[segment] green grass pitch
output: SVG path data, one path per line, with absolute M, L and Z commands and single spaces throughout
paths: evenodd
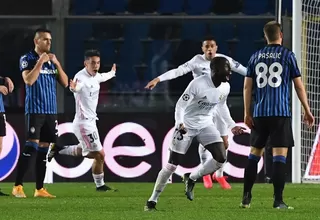
M 113 219 L 140 220 L 148 219 L 153 220 L 187 220 L 205 220 L 209 219 L 234 220 L 250 219 L 257 220 L 261 219 L 266 220 L 289 219 L 287 220 L 320 219 L 320 185 L 316 184 L 301 184 L 297 185 L 291 184 L 286 185 L 285 196 L 285 201 L 296 209 L 292 210 L 276 210 L 272 208 L 272 194 L 273 188 L 271 184 L 255 184 L 253 191 L 253 198 L 250 209 L 243 209 L 239 208 L 242 192 L 242 184 L 232 184 L 232 190 L 224 191 L 215 183 L 212 189 L 208 190 L 203 187 L 202 183 L 198 183 L 195 188 L 195 200 L 191 202 L 186 199 L 183 192 L 185 186 L 181 183 L 169 184 L 160 198 L 157 206 L 158 212 L 144 212 L 143 208 L 153 189 L 153 183 L 110 183 L 110 186 L 118 188 L 120 192 L 96 192 L 93 183 L 57 183 L 46 185 L 48 191 L 58 197 L 54 199 L 33 198 L 34 184 L 26 183 L 24 188 L 28 198 L 20 199 L 12 197 L 0 197 L 0 219 L 3 220 L 40 220 L 44 219 L 51 220 L 109 220 Z M 0 183 L 3 192 L 11 193 L 12 184 L 8 183 Z

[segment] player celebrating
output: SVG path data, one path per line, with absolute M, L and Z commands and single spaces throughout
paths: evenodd
M 49 163 L 58 151 L 61 154 L 75 156 L 82 156 L 94 159 L 92 167 L 92 173 L 96 188 L 97 191 L 106 191 L 112 189 L 104 184 L 104 174 L 103 170 L 104 164 L 104 159 L 105 155 L 100 140 L 98 131 L 96 125 L 97 116 L 96 111 L 98 102 L 100 87 L 100 83 L 104 82 L 114 77 L 115 77 L 116 65 L 114 64 L 110 72 L 106 73 L 98 73 L 100 66 L 100 53 L 96 50 L 90 50 L 85 52 L 85 60 L 84 62 L 85 68 L 79 71 L 75 76 L 73 80 L 70 80 L 70 90 L 74 93 L 76 108 L 76 112 L 73 123 L 74 127 L 74 132 L 80 143 L 79 145 L 68 146 L 63 149 L 62 150 L 55 146 L 51 147 L 48 157 Z
M 286 158 L 289 147 L 293 147 L 294 143 L 291 124 L 290 97 L 290 86 L 293 81 L 297 95 L 302 104 L 305 111 L 304 119 L 311 127 L 315 121 L 309 107 L 306 93 L 301 79 L 301 75 L 298 67 L 294 53 L 281 45 L 283 36 L 281 30 L 280 24 L 274 21 L 270 21 L 264 27 L 264 33 L 268 43 L 267 46 L 253 54 L 248 64 L 248 71 L 244 85 L 244 110 L 245 112 L 244 121 L 251 129 L 250 141 L 252 146 L 244 176 L 244 182 L 243 199 L 240 206 L 249 209 L 252 197 L 251 191 L 257 175 L 257 165 L 263 153 L 263 149 L 269 137 L 269 146 L 273 148 L 273 172 L 274 200 L 273 207 L 279 209 L 293 209 L 283 202 L 283 192 L 285 184 Z M 250 109 L 253 88 L 255 88 L 255 101 L 253 115 L 251 114 Z
M 215 57 L 225 57 L 229 62 L 231 66 L 231 70 L 245 76 L 247 71 L 245 67 L 231 58 L 227 56 L 222 54 L 216 53 L 218 48 L 215 40 L 211 38 L 208 38 L 202 42 L 202 50 L 204 54 L 201 55 L 199 54 L 195 56 L 189 61 L 184 64 L 179 66 L 177 69 L 173 69 L 159 76 L 148 83 L 145 88 L 152 89 L 160 82 L 173 79 L 186 74 L 192 72 L 194 78 L 205 74 L 209 76 L 211 75 L 210 70 L 210 61 Z M 215 124 L 224 142 L 225 148 L 228 149 L 228 142 L 227 129 L 225 123 L 218 114 L 214 119 Z M 217 180 L 223 189 L 230 189 L 231 187 L 225 179 L 223 175 L 223 166 L 213 175 L 213 179 Z M 201 164 L 205 163 L 212 158 L 210 153 L 200 144 L 199 147 L 199 152 Z M 203 177 L 204 186 L 207 188 L 212 188 L 212 182 L 211 175 L 207 175 Z
M 0 78 L 0 155 L 1 155 L 3 144 L 3 137 L 6 136 L 6 123 L 5 110 L 3 100 L 3 95 L 7 95 L 8 93 L 12 93 L 14 86 L 10 78 L 6 77 L 5 78 L 1 77 Z M 1 188 L 0 190 L 0 196 L 9 196 L 8 194 L 1 192 Z
M 226 151 L 220 134 L 213 122 L 212 119 L 215 108 L 219 108 L 221 115 L 235 134 L 242 133 L 242 128 L 236 125 L 232 119 L 228 108 L 226 104 L 226 100 L 230 90 L 230 85 L 226 82 L 229 78 L 231 69 L 229 61 L 223 57 L 214 57 L 211 62 L 210 67 L 212 70 L 212 76 L 204 75 L 196 78 L 192 80 L 176 104 L 175 115 L 175 124 L 176 128 L 170 148 L 170 155 L 168 163 L 159 173 L 155 185 L 153 192 L 145 207 L 145 211 L 155 210 L 156 203 L 161 193 L 164 189 L 170 176 L 174 173 L 177 167 L 182 161 L 184 156 L 191 144 L 192 140 L 196 137 L 199 142 L 211 153 L 213 159 L 209 160 L 204 164 L 195 172 L 191 174 L 189 178 L 185 178 L 186 184 L 186 195 L 189 200 L 193 200 L 193 188 L 196 180 L 201 177 L 217 170 L 222 166 L 226 159 Z
M 51 198 L 56 197 L 49 193 L 43 188 L 43 184 L 46 171 L 46 155 L 48 151 L 49 143 L 56 143 L 57 133 L 57 97 L 56 80 L 64 87 L 68 87 L 68 78 L 55 55 L 50 52 L 52 38 L 50 30 L 44 29 L 37 29 L 34 38 L 35 49 L 24 55 L 20 59 L 20 68 L 26 87 L 25 110 L 26 118 L 27 140 L 19 158 L 17 168 L 17 174 L 15 184 L 11 193 L 16 197 L 24 198 L 26 196 L 23 189 L 23 178 L 29 166 L 29 162 L 32 155 L 35 151 L 37 152 L 36 159 L 36 187 L 34 197 L 47 197 Z

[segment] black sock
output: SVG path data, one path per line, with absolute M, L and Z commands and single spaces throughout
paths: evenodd
M 38 190 L 42 188 L 43 188 L 45 175 L 46 171 L 46 156 L 48 151 L 48 147 L 39 147 L 37 152 L 36 161 L 36 189 Z
M 251 193 L 252 188 L 256 179 L 257 173 L 257 165 L 261 157 L 256 155 L 250 154 L 248 158 L 248 164 L 245 170 L 244 177 L 244 189 L 243 191 L 244 195 L 248 193 Z
M 282 156 L 274 156 L 273 159 L 273 175 L 272 180 L 273 178 L 274 194 L 274 199 L 277 201 L 282 201 L 283 197 L 282 196 L 285 184 L 285 180 L 286 164 L 286 157 Z
M 23 150 L 23 152 L 21 152 L 18 162 L 17 169 L 17 175 L 16 177 L 15 186 L 22 185 L 23 185 L 23 180 L 24 176 L 27 171 L 29 166 L 29 162 L 32 157 L 32 154 L 37 150 L 38 146 L 38 144 L 36 143 L 27 141 Z

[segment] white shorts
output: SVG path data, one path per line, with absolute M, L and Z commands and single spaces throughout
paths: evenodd
M 212 124 L 200 130 L 192 129 L 187 129 L 187 133 L 183 135 L 179 132 L 175 131 L 173 135 L 171 144 L 170 149 L 176 153 L 185 154 L 188 150 L 191 144 L 194 137 L 196 137 L 198 142 L 204 146 L 210 144 L 219 142 L 223 142 L 221 136 L 219 132 L 214 124 Z
M 95 119 L 93 120 L 88 120 L 74 121 L 73 123 L 74 129 L 74 133 L 78 139 L 82 148 L 82 154 L 83 156 L 87 156 L 89 152 L 94 152 L 102 150 L 102 146 L 100 140 L 98 130 L 96 126 L 96 121 Z
M 219 131 L 221 136 L 227 136 L 228 134 L 228 128 L 225 122 L 222 118 L 219 111 L 216 111 L 213 118 L 213 122 L 216 126 L 218 131 Z

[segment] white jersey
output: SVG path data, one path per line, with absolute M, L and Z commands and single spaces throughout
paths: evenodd
M 92 119 L 96 119 L 97 117 L 96 111 L 99 97 L 100 85 L 101 82 L 104 82 L 114 77 L 115 75 L 115 71 L 111 71 L 107 73 L 98 73 L 94 76 L 90 75 L 85 68 L 78 72 L 75 76 L 73 80 L 75 83 L 77 80 L 76 90 L 70 90 L 74 93 L 76 109 L 76 112 L 74 120 L 77 121 L 77 120 Z
M 211 76 L 210 64 L 210 60 L 206 59 L 204 54 L 201 55 L 199 54 L 195 56 L 192 59 L 181 65 L 178 68 L 170 70 L 159 76 L 157 77 L 161 80 L 159 81 L 164 81 L 173 79 L 186 74 L 190 72 L 192 72 L 194 78 L 195 78 L 202 75 L 207 75 Z M 231 68 L 231 70 L 240 74 L 244 76 L 246 76 L 247 70 L 245 67 L 238 62 L 234 60 L 230 57 L 222 54 L 216 53 L 215 57 L 224 57 L 229 61 Z
M 212 118 L 213 114 L 216 109 L 219 111 L 222 118 L 225 122 L 228 128 L 232 128 L 236 125 L 232 118 L 231 118 L 229 110 L 227 106 L 226 101 L 230 91 L 230 84 L 226 82 L 227 83 L 221 83 L 220 87 L 215 87 L 210 76 L 205 75 L 196 78 L 192 80 L 182 95 L 179 99 L 176 105 L 175 112 L 175 116 L 176 126 L 182 123 L 188 129 L 201 129 L 206 127 L 213 123 Z

